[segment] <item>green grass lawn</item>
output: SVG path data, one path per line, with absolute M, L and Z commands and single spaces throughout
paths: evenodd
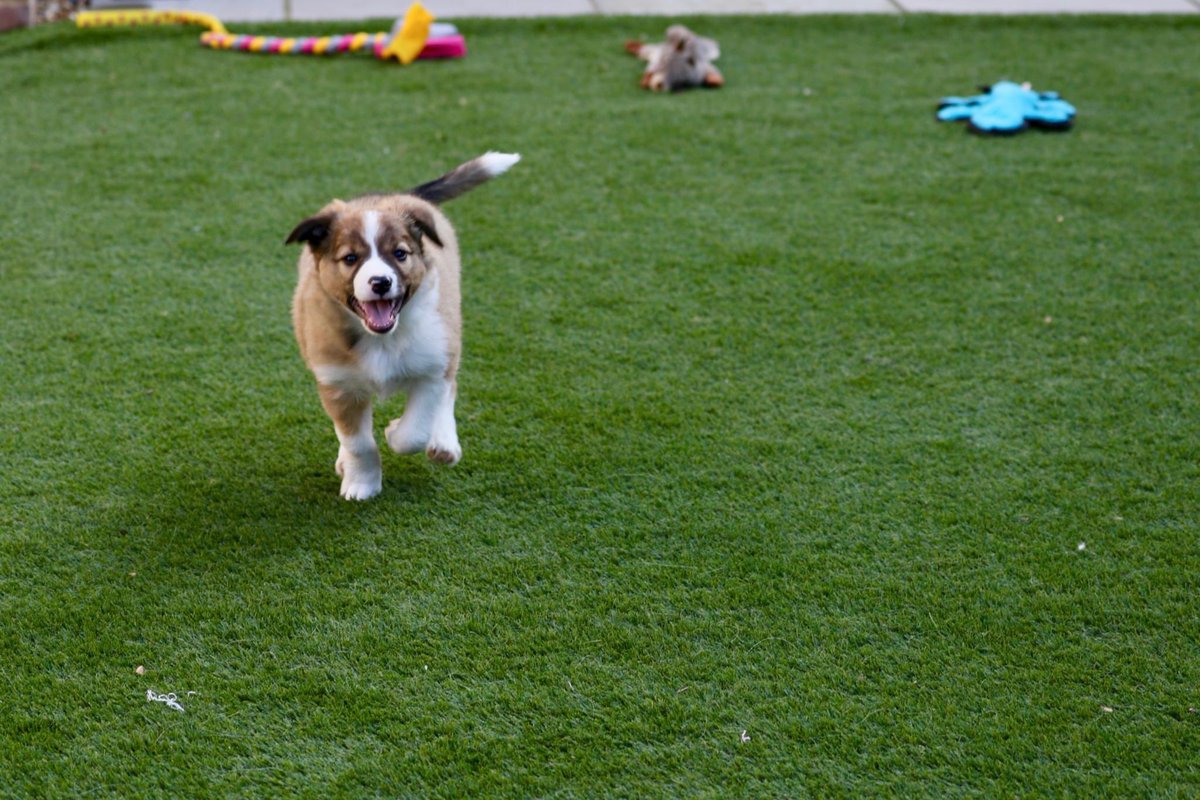
M 693 19 L 722 44 L 726 89 L 666 96 L 640 92 L 625 38 L 660 34 L 666 19 L 463 22 L 472 53 L 463 61 L 391 67 L 368 58 L 259 57 L 203 50 L 193 28 L 85 31 L 59 25 L 0 36 L 0 796 L 439 796 L 1194 796 L 1200 792 L 1200 287 L 1200 20 L 1161 18 L 867 18 Z M 458 406 L 464 461 L 452 470 L 385 453 L 383 495 L 365 504 L 339 500 L 335 438 L 291 337 L 289 308 L 297 251 L 281 244 L 295 223 L 333 197 L 414 185 L 490 148 L 524 154 L 510 174 L 447 207 L 463 241 L 466 348 Z M 1059 91 L 1081 110 L 1075 131 L 984 140 L 932 119 L 937 98 L 1006 77 Z M 185 713 L 146 700 L 146 689 L 179 694 Z M 378 432 L 402 405 L 395 399 L 376 413 Z M 297 34 L 345 27 L 291 25 Z

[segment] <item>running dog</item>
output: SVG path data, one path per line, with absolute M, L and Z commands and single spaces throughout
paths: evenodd
M 405 193 L 365 195 L 348 201 L 335 200 L 297 225 L 285 241 L 304 245 L 298 264 L 299 278 L 293 301 L 293 323 L 301 355 L 316 380 L 319 397 L 334 426 L 340 446 L 334 470 L 341 478 L 340 496 L 352 500 L 367 500 L 382 491 L 382 466 L 373 431 L 373 400 L 401 392 L 407 394 L 403 414 L 388 425 L 384 434 L 389 447 L 401 455 L 424 451 L 432 461 L 453 466 L 462 456 L 455 420 L 456 379 L 461 353 L 460 256 L 454 228 L 438 206 L 507 171 L 521 156 L 489 152 Z

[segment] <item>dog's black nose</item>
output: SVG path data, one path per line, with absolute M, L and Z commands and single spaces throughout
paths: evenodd
M 392 280 L 385 276 L 374 276 L 369 279 L 369 284 L 372 290 L 378 295 L 382 296 L 388 293 L 392 285 Z

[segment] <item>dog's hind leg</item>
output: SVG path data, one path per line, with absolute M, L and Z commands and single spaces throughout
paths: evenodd
M 430 458 L 441 463 L 454 464 L 462 455 L 457 438 L 453 415 L 455 382 L 439 377 L 415 382 L 410 389 L 403 414 L 389 424 L 385 432 L 389 447 L 399 454 L 411 454 L 425 450 Z
M 366 500 L 380 493 L 382 486 L 382 473 L 380 456 L 373 435 L 373 416 L 370 400 L 356 397 L 324 385 L 319 385 L 319 392 L 323 405 L 333 422 L 340 445 L 335 470 L 342 479 L 340 493 L 343 498 L 353 500 Z

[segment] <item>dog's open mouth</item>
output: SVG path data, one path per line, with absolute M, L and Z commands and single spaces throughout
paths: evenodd
M 361 318 L 368 329 L 375 333 L 382 334 L 389 332 L 396 324 L 397 316 L 406 298 L 402 296 L 388 300 L 366 301 L 360 302 L 357 298 L 351 297 L 349 301 L 350 308 Z

